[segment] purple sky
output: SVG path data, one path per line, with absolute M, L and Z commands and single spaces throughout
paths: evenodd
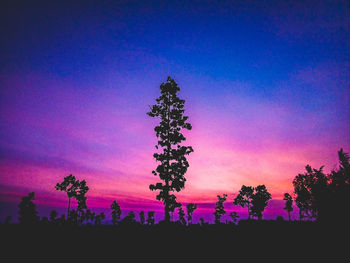
M 193 146 L 185 189 L 177 195 L 180 203 L 195 202 L 199 207 L 195 214 L 195 221 L 202 215 L 211 221 L 217 194 L 228 193 L 227 210 L 240 212 L 243 218 L 247 216 L 246 211 L 232 205 L 233 198 L 243 184 L 254 186 L 265 183 L 273 198 L 264 214 L 266 218 L 274 218 L 278 215 L 286 216 L 281 199 L 284 192 L 293 193 L 292 180 L 308 164 L 316 168 L 325 165 L 325 171 L 329 172 L 338 166 L 337 152 L 342 146 L 347 153 L 350 149 L 349 66 L 349 3 L 344 1 L 209 1 L 205 3 L 181 1 L 116 1 L 97 5 L 92 1 L 77 2 L 73 5 L 67 1 L 34 2 L 29 4 L 4 3 L 0 16 L 6 25 L 1 29 L 0 64 L 0 221 L 9 213 L 15 217 L 20 197 L 31 191 L 36 192 L 36 202 L 41 215 L 47 215 L 51 208 L 64 212 L 67 200 L 64 194 L 54 190 L 55 184 L 71 173 L 79 179 L 85 179 L 90 189 L 88 193 L 88 206 L 95 210 L 108 209 L 113 200 L 117 200 L 124 210 L 156 210 L 159 218 L 162 212 L 161 204 L 155 200 L 156 193 L 149 191 L 148 186 L 158 180 L 150 173 L 157 165 L 152 156 L 156 139 L 153 128 L 158 122 L 145 114 L 159 95 L 159 85 L 171 75 L 181 88 L 180 97 L 186 100 L 185 109 L 194 130 L 186 132 L 187 144 Z

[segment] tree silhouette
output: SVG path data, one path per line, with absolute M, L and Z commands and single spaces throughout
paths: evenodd
M 224 208 L 224 207 L 223 203 L 225 202 L 227 198 L 227 194 L 223 194 L 223 196 L 217 195 L 218 201 L 216 202 L 215 213 L 214 211 L 215 220 L 215 224 L 219 224 L 220 222 L 221 216 L 225 214 L 226 212 Z
M 176 200 L 176 196 L 174 195 L 170 195 L 169 198 L 169 211 L 171 214 L 171 221 L 173 221 L 173 216 L 175 209 L 181 206 L 181 203 L 177 202 Z
M 140 211 L 139 214 L 140 223 L 143 225 L 145 222 L 145 216 L 144 211 Z
M 58 211 L 52 210 L 50 213 L 49 217 L 49 221 L 53 224 L 56 224 L 57 220 L 58 213 L 56 212 Z
M 182 225 L 186 225 L 185 214 L 185 213 L 181 206 L 178 208 L 179 217 L 179 221 Z
M 33 204 L 34 196 L 34 192 L 30 192 L 27 196 L 22 197 L 21 201 L 18 206 L 19 208 L 19 212 L 18 210 L 19 217 L 18 219 L 21 224 L 34 224 L 38 222 L 39 221 L 39 217 L 37 215 L 36 207 L 34 203 Z
M 112 211 L 112 221 L 113 225 L 116 225 L 119 220 L 121 216 L 121 209 L 119 205 L 116 201 L 117 200 L 114 200 L 110 207 Z
M 155 212 L 153 211 L 148 211 L 148 213 L 147 220 L 146 220 L 148 225 L 154 225 L 155 220 L 154 217 Z
M 292 196 L 288 193 L 285 193 L 284 195 L 284 199 L 282 199 L 286 201 L 284 209 L 288 212 L 288 218 L 290 222 L 291 220 L 290 214 L 293 210 L 293 206 L 292 208 L 293 202 Z
M 308 165 L 306 167 L 306 172 L 303 174 L 299 174 L 293 179 L 294 193 L 297 195 L 295 200 L 299 210 L 300 219 L 306 217 L 311 218 L 315 218 L 319 221 L 326 222 L 334 222 L 334 220 L 345 222 L 350 219 L 350 209 L 348 203 L 350 199 L 350 173 L 349 156 L 342 148 L 338 151 L 339 163 L 339 167 L 338 171 L 333 170 L 328 176 L 323 173 L 323 166 L 319 169 L 315 169 Z
M 262 213 L 266 207 L 268 203 L 268 202 L 271 198 L 271 195 L 267 190 L 265 185 L 260 185 L 254 188 L 254 193 L 252 197 L 251 204 L 252 204 L 251 211 L 253 216 L 256 216 L 260 221 L 262 218 Z
M 106 219 L 105 218 L 105 214 L 103 212 L 99 213 L 101 214 L 95 215 L 95 225 L 99 226 L 100 224 L 101 226 L 102 220 Z
M 82 209 L 86 209 L 86 199 L 85 195 L 89 189 L 87 185 L 86 184 L 85 180 L 82 181 L 76 180 L 75 175 L 74 177 L 71 173 L 69 176 L 65 177 L 62 183 L 57 183 L 55 187 L 56 190 L 62 191 L 66 192 L 66 193 L 68 197 L 67 218 L 69 219 L 71 218 L 70 213 L 71 198 L 75 198 L 78 202 L 78 211 L 81 213 Z M 78 217 L 78 213 L 77 215 L 74 215 L 74 217 Z
M 187 220 L 188 224 L 192 224 L 192 220 L 193 212 L 197 209 L 197 205 L 192 203 L 188 203 L 186 206 L 187 214 Z
M 151 117 L 160 117 L 160 124 L 154 128 L 156 135 L 159 139 L 156 147 L 161 153 L 154 153 L 154 158 L 160 163 L 152 173 L 165 183 L 162 182 L 150 185 L 150 190 L 159 190 L 159 194 L 157 196 L 157 200 L 163 201 L 164 205 L 164 222 L 170 222 L 170 213 L 171 199 L 174 199 L 174 195 L 170 192 L 178 192 L 184 188 L 186 180 L 184 176 L 189 166 L 189 164 L 185 156 L 193 152 L 192 146 L 181 146 L 180 143 L 186 139 L 181 132 L 182 129 L 192 130 L 191 124 L 186 122 L 188 117 L 183 115 L 185 100 L 180 99 L 177 94 L 180 90 L 177 84 L 172 78 L 168 77 L 167 82 L 160 85 L 161 95 L 156 100 L 156 104 L 152 106 L 150 110 L 147 114 Z
M 234 224 L 236 224 L 237 221 L 239 217 L 237 213 L 238 212 L 231 212 L 230 214 L 230 218 L 231 217 Z
M 299 214 L 300 220 L 303 218 L 317 218 L 319 214 L 322 204 L 325 203 L 325 199 L 327 196 L 327 184 L 328 179 L 323 172 L 323 165 L 319 170 L 315 169 L 308 165 L 304 168 L 306 168 L 306 172 L 303 174 L 299 174 L 293 179 L 294 192 L 296 195 L 296 203 L 299 209 Z
M 247 207 L 248 209 L 248 219 L 252 218 L 251 217 L 251 211 L 250 207 L 251 205 L 254 188 L 250 186 L 247 186 L 243 185 L 240 190 L 239 193 L 234 200 L 234 205 L 239 205 L 242 207 Z

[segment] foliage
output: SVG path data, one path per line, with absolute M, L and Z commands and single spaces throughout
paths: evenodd
M 39 221 L 39 217 L 37 215 L 36 207 L 34 203 L 33 204 L 34 196 L 34 192 L 30 192 L 27 196 L 22 197 L 21 201 L 18 206 L 19 208 L 19 212 L 18 210 L 19 217 L 18 219 L 21 224 L 34 224 L 38 222 Z
M 239 217 L 237 213 L 238 212 L 231 212 L 230 214 L 230 218 L 231 217 L 234 224 L 236 224 L 237 221 Z
M 251 211 L 252 215 L 256 217 L 260 220 L 262 219 L 262 213 L 266 207 L 268 203 L 268 202 L 271 198 L 271 195 L 267 190 L 265 185 L 260 185 L 254 188 L 254 195 L 253 193 L 251 204 L 252 204 L 251 209 Z
M 144 211 L 140 211 L 139 214 L 140 223 L 143 225 L 145 222 L 145 215 Z
M 170 208 L 176 200 L 175 195 L 170 192 L 178 192 L 184 188 L 186 180 L 184 176 L 189 166 L 186 156 L 187 155 L 194 151 L 191 146 L 183 146 L 179 144 L 187 139 L 181 132 L 182 129 L 191 130 L 192 127 L 190 123 L 186 122 L 188 117 L 183 115 L 185 100 L 180 99 L 177 94 L 180 90 L 177 84 L 172 78 L 168 77 L 167 82 L 160 85 L 161 95 L 156 100 L 156 104 L 152 106 L 147 114 L 151 117 L 160 117 L 160 123 L 154 128 L 156 135 L 159 139 L 156 147 L 159 151 L 152 156 L 160 163 L 155 170 L 151 171 L 154 175 L 159 177 L 162 182 L 150 185 L 150 190 L 159 190 L 159 194 L 157 196 L 157 200 L 163 201 L 165 208 L 165 221 L 170 222 Z
M 240 190 L 239 193 L 234 200 L 234 205 L 239 205 L 242 207 L 247 207 L 248 209 L 248 217 L 250 220 L 251 216 L 251 205 L 254 189 L 253 187 L 243 185 Z
M 178 208 L 179 218 L 179 220 L 180 224 L 185 225 L 186 225 L 185 214 L 185 213 L 181 206 Z
M 67 218 L 69 220 L 73 219 L 75 223 L 81 215 L 83 210 L 87 208 L 86 201 L 86 196 L 85 196 L 89 189 L 87 185 L 85 180 L 80 181 L 75 178 L 76 177 L 71 174 L 68 176 L 64 177 L 64 178 L 63 182 L 59 183 L 56 184 L 55 189 L 57 190 L 66 192 L 66 193 L 68 197 Z M 71 215 L 70 216 L 71 211 L 70 210 L 71 198 L 75 198 L 78 202 L 77 211 L 72 212 L 75 214 Z
M 223 194 L 223 196 L 217 195 L 218 201 L 217 200 L 214 214 L 215 218 L 215 223 L 218 224 L 220 223 L 221 216 L 225 214 L 226 212 L 224 208 L 224 207 L 223 203 L 225 202 L 227 198 L 227 194 Z
M 148 213 L 147 220 L 146 220 L 148 225 L 154 225 L 155 220 L 154 217 L 155 212 L 153 211 L 148 211 Z
M 192 224 L 192 222 L 193 212 L 197 209 L 197 205 L 192 203 L 188 203 L 186 206 L 187 214 L 187 220 L 188 224 Z
M 117 200 L 114 200 L 110 207 L 112 211 L 112 221 L 113 225 L 116 225 L 119 220 L 120 220 L 121 214 L 121 209 L 119 205 L 116 201 Z
M 293 201 L 292 197 L 289 193 L 285 193 L 284 195 L 284 199 L 282 199 L 286 201 L 284 209 L 288 212 L 288 214 L 289 222 L 291 220 L 290 213 L 291 212 L 293 211 Z

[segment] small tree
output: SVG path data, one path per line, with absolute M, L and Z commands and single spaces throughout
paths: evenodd
M 161 182 L 149 186 L 151 191 L 159 190 L 159 193 L 156 198 L 164 203 L 164 222 L 170 222 L 170 209 L 172 200 L 175 196 L 170 192 L 178 192 L 184 188 L 186 179 L 184 176 L 189 166 L 186 156 L 190 154 L 193 150 L 191 146 L 180 146 L 181 142 L 187 140 L 181 132 L 182 129 L 192 130 L 191 124 L 186 122 L 188 117 L 184 115 L 184 108 L 185 100 L 180 99 L 177 94 L 180 90 L 177 84 L 172 78 L 168 77 L 167 82 L 160 85 L 161 95 L 156 100 L 156 104 L 152 106 L 150 110 L 147 114 L 151 117 L 159 117 L 160 121 L 159 125 L 155 127 L 156 136 L 159 138 L 156 148 L 161 151 L 153 154 L 154 158 L 160 163 L 152 173 L 160 178 Z
M 242 207 L 247 207 L 248 209 L 248 219 L 252 218 L 251 217 L 251 209 L 250 209 L 254 188 L 250 186 L 247 186 L 243 185 L 240 190 L 239 193 L 234 200 L 234 205 L 239 205 Z
M 86 184 L 85 180 L 81 181 L 81 182 L 75 178 L 76 177 L 71 174 L 69 176 L 65 177 L 62 183 L 57 183 L 55 187 L 56 190 L 62 191 L 66 192 L 66 193 L 68 197 L 67 218 L 71 218 L 70 216 L 70 212 L 71 198 L 75 198 L 78 202 L 78 211 L 81 213 L 82 209 L 86 209 L 86 199 L 85 195 L 89 189 L 87 185 Z M 77 215 L 78 217 L 78 212 Z
M 110 207 L 112 211 L 112 221 L 113 225 L 116 225 L 119 220 L 120 220 L 121 214 L 121 209 L 118 203 L 114 200 Z
M 55 224 L 57 222 L 57 218 L 58 214 L 57 211 L 53 210 L 50 212 L 49 219 L 49 221 L 53 224 Z
M 139 214 L 140 223 L 143 225 L 145 222 L 145 216 L 144 211 L 140 211 Z
M 193 212 L 197 209 L 197 205 L 192 203 L 188 203 L 186 206 L 187 212 L 187 218 L 188 224 L 192 224 L 192 220 Z
M 155 212 L 153 211 L 148 211 L 147 221 L 148 225 L 154 225 L 155 220 L 154 217 Z
M 223 196 L 217 195 L 218 201 L 217 203 L 216 201 L 215 213 L 214 211 L 215 220 L 215 224 L 219 224 L 222 215 L 226 214 L 226 212 L 223 205 L 227 198 L 227 194 L 223 194 Z
M 284 209 L 288 212 L 288 217 L 289 221 L 291 221 L 291 217 L 290 214 L 293 210 L 292 204 L 293 206 L 293 201 L 292 197 L 289 193 L 285 193 L 284 195 L 284 199 L 282 200 L 286 201 Z
M 265 185 L 259 185 L 253 190 L 255 191 L 252 197 L 252 202 L 251 200 L 252 208 L 251 206 L 252 215 L 256 216 L 260 221 L 262 218 L 262 214 L 267 205 L 269 200 L 271 199 L 271 195 L 267 190 Z
M 103 220 L 105 219 L 105 215 L 102 211 L 101 213 L 95 216 L 95 225 L 101 225 L 102 221 Z
M 22 224 L 34 224 L 38 222 L 39 221 L 39 217 L 37 215 L 36 207 L 34 203 L 33 204 L 34 196 L 34 192 L 30 192 L 27 196 L 22 197 L 21 201 L 18 206 L 19 208 L 18 215 L 19 213 L 19 222 Z
M 186 225 L 185 214 L 185 213 L 181 206 L 178 208 L 179 217 L 179 221 L 182 225 Z
M 236 224 L 237 221 L 239 217 L 237 213 L 238 212 L 232 212 L 231 211 L 230 216 L 232 219 L 234 224 Z

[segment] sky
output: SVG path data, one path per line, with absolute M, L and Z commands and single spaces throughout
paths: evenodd
M 0 221 L 10 214 L 16 219 L 20 198 L 30 192 L 35 192 L 37 208 L 41 216 L 47 216 L 52 208 L 64 214 L 67 204 L 67 196 L 53 187 L 71 173 L 80 180 L 86 179 L 89 188 L 87 206 L 95 211 L 104 211 L 109 219 L 109 205 L 116 199 L 125 215 L 128 211 L 155 210 L 157 219 L 162 217 L 163 205 L 154 199 L 157 193 L 149 191 L 149 184 L 159 181 L 151 172 L 158 165 L 152 157 L 157 139 L 153 130 L 158 122 L 145 114 L 160 94 L 159 86 L 170 75 L 181 88 L 179 97 L 186 100 L 185 110 L 193 129 L 184 133 L 187 139 L 183 144 L 192 146 L 194 151 L 188 158 L 190 166 L 185 176 L 186 188 L 176 195 L 181 203 L 195 202 L 199 205 L 194 214 L 194 222 L 201 217 L 214 222 L 213 213 L 217 195 L 229 194 L 225 207 L 228 212 L 237 211 L 242 219 L 247 217 L 246 210 L 231 204 L 242 185 L 256 186 L 264 183 L 273 197 L 264 213 L 264 218 L 287 217 L 282 199 L 285 192 L 293 193 L 292 179 L 299 173 L 303 173 L 307 163 L 316 168 L 325 165 L 325 173 L 338 167 L 337 152 L 342 147 L 346 153 L 350 151 L 349 33 L 350 5 L 348 1 L 80 1 L 2 1 L 0 5 L 0 161 Z M 297 217 L 297 208 L 292 215 Z

